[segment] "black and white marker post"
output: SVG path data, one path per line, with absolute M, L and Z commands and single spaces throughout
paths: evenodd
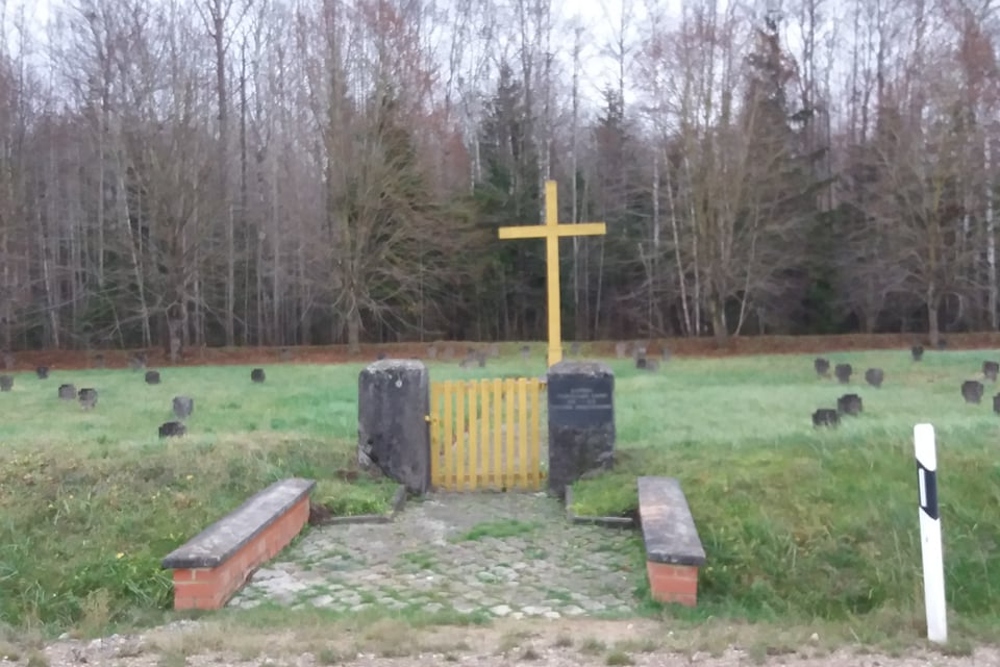
M 917 469 L 920 508 L 919 512 L 926 615 L 928 640 L 939 643 L 947 642 L 946 605 L 942 542 L 936 478 L 937 464 L 935 434 L 932 424 L 919 424 L 914 427 L 915 454 Z

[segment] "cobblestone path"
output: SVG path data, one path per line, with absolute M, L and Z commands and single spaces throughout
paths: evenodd
M 250 583 L 230 602 L 231 606 L 250 608 L 268 599 L 293 606 L 306 605 L 356 612 L 375 606 L 396 610 L 421 610 L 431 613 L 451 609 L 460 613 L 485 612 L 496 617 L 539 617 L 550 618 L 630 614 L 633 610 L 635 578 L 645 574 L 635 572 L 641 539 L 632 531 L 571 524 L 566 518 L 561 503 L 542 494 L 440 494 L 409 502 L 393 523 L 326 526 L 312 529 L 302 540 L 255 573 Z

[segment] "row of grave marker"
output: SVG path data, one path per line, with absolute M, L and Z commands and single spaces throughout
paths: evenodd
M 194 403 L 192 398 L 185 396 L 174 396 L 172 403 L 172 407 L 176 420 L 161 424 L 158 430 L 159 437 L 175 437 L 185 435 L 187 429 L 184 420 L 192 415 Z M 84 410 L 90 410 L 97 406 L 98 392 L 93 388 L 81 388 L 78 392 L 73 384 L 65 383 L 59 386 L 57 393 L 58 399 L 66 401 L 77 399 Z M 14 376 L 4 374 L 0 376 L 0 392 L 11 392 L 14 385 Z M 251 382 L 256 383 L 263 383 L 267 377 L 263 368 L 254 368 L 251 372 Z M 160 373 L 156 371 L 147 371 L 144 378 L 146 383 L 152 385 L 159 384 L 161 380 Z M 36 375 L 41 381 L 49 378 L 49 367 L 39 366 L 36 370 Z
M 821 408 L 813 412 L 812 419 L 814 426 L 835 426 L 840 423 L 840 414 L 858 415 L 862 410 L 861 398 L 855 394 L 848 394 L 839 398 L 837 409 Z M 961 387 L 961 394 L 966 403 L 973 404 L 981 403 L 985 388 L 982 383 L 976 380 L 965 380 Z M 996 383 L 1000 372 L 1000 362 L 988 360 L 982 363 L 982 376 Z M 872 386 L 881 387 L 885 373 L 879 368 L 869 368 L 865 375 L 866 381 Z M 853 370 L 849 363 L 835 365 L 835 374 L 841 383 L 848 383 Z M 815 358 L 813 367 L 821 377 L 829 377 L 830 362 L 824 358 Z M 911 355 L 914 361 L 921 361 L 924 350 L 922 346 L 914 346 L 911 350 Z M 993 412 L 1000 414 L 1000 392 L 993 397 Z
M 839 363 L 834 368 L 834 373 L 840 383 L 845 384 L 849 383 L 854 370 L 850 363 Z M 883 384 L 885 376 L 884 371 L 879 368 L 868 368 L 865 373 L 865 379 L 868 384 L 877 388 Z M 830 365 L 829 359 L 821 358 L 814 359 L 814 368 L 817 374 L 823 377 L 829 377 Z
M 840 421 L 840 415 L 859 416 L 863 411 L 863 399 L 857 394 L 845 394 L 837 399 L 837 409 L 821 408 L 813 412 L 812 419 L 814 426 L 826 426 L 830 427 L 839 425 Z

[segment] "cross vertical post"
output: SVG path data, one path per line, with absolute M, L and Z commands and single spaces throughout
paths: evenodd
M 545 185 L 545 222 L 541 224 L 499 228 L 499 238 L 503 240 L 511 239 L 542 238 L 546 241 L 548 343 L 547 363 L 550 367 L 562 360 L 559 254 L 559 237 L 566 237 L 600 235 L 606 234 L 606 223 L 582 223 L 558 224 L 558 215 L 557 182 L 549 179 Z

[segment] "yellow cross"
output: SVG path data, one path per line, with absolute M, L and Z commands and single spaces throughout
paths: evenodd
M 546 184 L 546 219 L 544 225 L 533 225 L 514 227 L 500 227 L 499 232 L 499 239 L 546 238 L 546 243 L 548 328 L 549 332 L 548 353 L 548 365 L 552 366 L 562 360 L 560 302 L 559 238 L 589 235 L 606 235 L 606 226 L 604 222 L 596 223 L 558 224 L 557 191 L 557 183 L 550 179 Z

